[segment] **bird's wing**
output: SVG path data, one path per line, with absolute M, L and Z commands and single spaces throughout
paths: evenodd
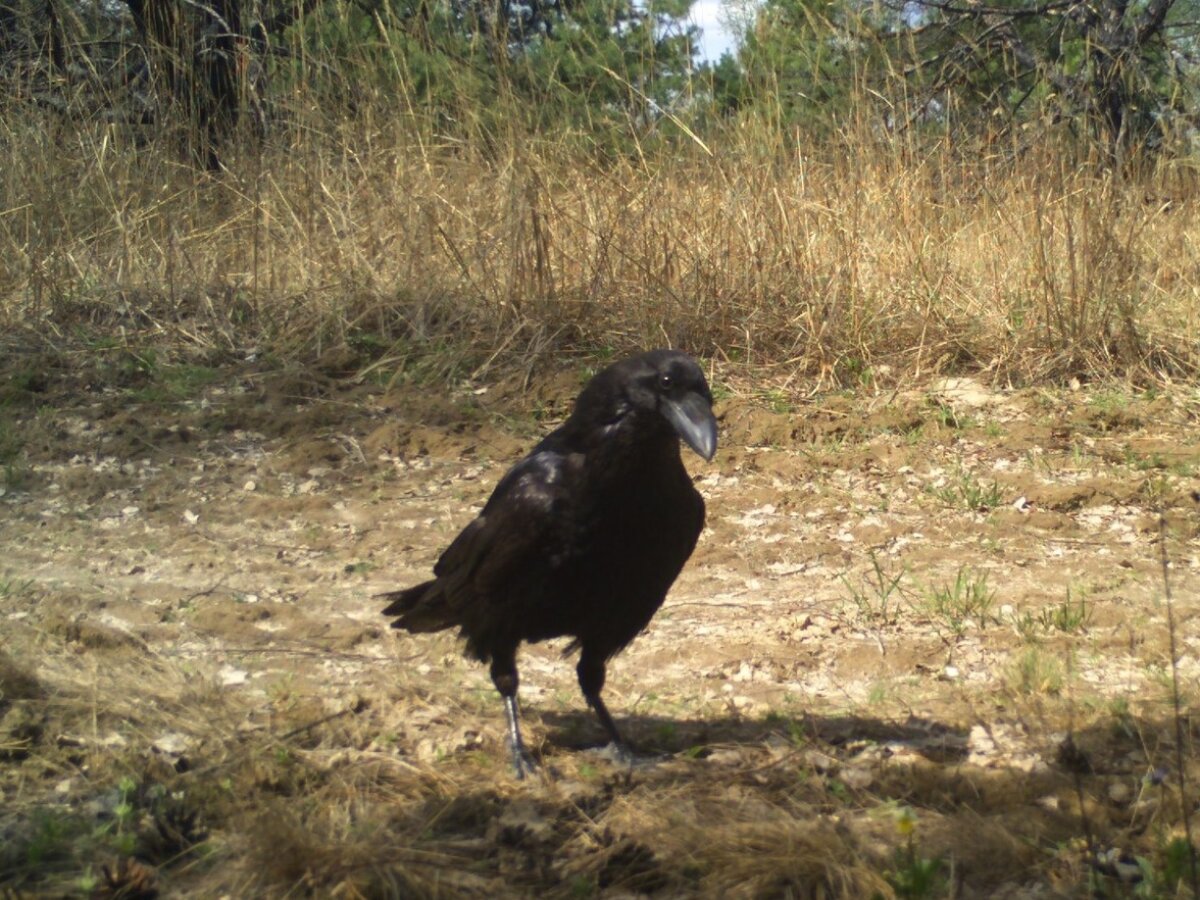
M 434 568 L 437 577 L 476 597 L 499 600 L 543 577 L 561 562 L 573 539 L 575 510 L 572 500 L 582 462 L 580 455 L 539 448 L 511 469 L 499 483 L 479 516 L 466 527 L 442 554 Z

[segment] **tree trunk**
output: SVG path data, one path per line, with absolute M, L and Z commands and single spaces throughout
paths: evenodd
M 190 4 L 182 0 L 127 0 L 143 44 L 160 96 L 160 108 L 182 126 L 184 143 L 193 160 L 213 172 L 221 168 L 220 150 L 236 130 L 245 100 L 248 44 L 242 28 L 241 0 L 214 0 L 210 3 Z

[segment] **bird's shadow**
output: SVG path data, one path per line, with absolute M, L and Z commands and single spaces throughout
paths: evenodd
M 703 758 L 721 749 L 761 747 L 785 742 L 795 747 L 824 748 L 835 754 L 860 752 L 864 747 L 903 748 L 936 763 L 953 763 L 965 759 L 968 752 L 968 732 L 931 719 L 912 716 L 901 722 L 858 716 L 769 715 L 757 718 L 732 715 L 721 717 L 685 718 L 634 713 L 617 719 L 618 728 L 638 756 Z M 576 752 L 605 747 L 606 739 L 600 726 L 587 711 L 542 711 L 539 717 L 545 738 L 543 753 Z

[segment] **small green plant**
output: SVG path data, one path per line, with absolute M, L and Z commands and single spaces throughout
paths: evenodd
M 803 723 L 790 715 L 771 710 L 764 716 L 764 723 L 774 727 L 786 733 L 789 741 L 797 748 L 803 747 L 809 743 L 809 738 L 804 729 Z
M 1173 474 L 1180 477 L 1189 478 L 1195 477 L 1197 471 L 1196 466 L 1193 462 L 1181 460 L 1173 462 L 1169 465 L 1169 471 Z
M 862 588 L 856 587 L 844 575 L 842 579 L 856 608 L 860 619 L 882 625 L 894 625 L 898 621 L 899 601 L 905 595 L 900 586 L 905 573 L 903 569 L 894 575 L 886 573 L 877 555 L 873 550 L 870 554 L 872 571 L 862 577 Z
M 839 361 L 838 374 L 844 382 L 858 385 L 860 387 L 871 387 L 875 382 L 876 378 L 875 373 L 866 360 L 852 356 Z
M 23 369 L 12 374 L 9 385 L 10 389 L 26 394 L 43 392 L 46 388 L 47 378 L 44 372 L 33 369 Z
M 1101 390 L 1088 399 L 1088 404 L 1096 413 L 1109 417 L 1119 414 L 1128 408 L 1131 398 L 1123 392 L 1115 390 Z
M 732 388 L 726 383 L 722 381 L 714 379 L 710 384 L 710 388 L 714 402 L 719 402 L 730 399 L 734 394 Z
M 1026 610 L 1019 613 L 1014 613 L 1012 617 L 1012 625 L 1025 643 L 1036 643 L 1040 641 L 1042 634 L 1037 617 L 1031 611 Z
M 395 341 L 388 336 L 371 331 L 361 330 L 355 330 L 347 335 L 347 342 L 351 348 L 367 358 L 375 359 L 380 357 L 394 345 Z
M 19 436 L 16 423 L 0 416 L 0 482 L 6 490 L 15 491 L 23 488 L 28 478 L 29 471 L 24 459 L 24 442 Z
M 32 589 L 34 583 L 32 579 L 25 579 L 10 578 L 6 579 L 0 579 L 0 599 L 7 599 L 17 597 L 24 595 Z
M 664 722 L 656 727 L 655 732 L 655 736 L 658 743 L 663 744 L 669 744 L 675 742 L 678 736 L 678 730 L 677 725 L 673 722 Z
M 137 811 L 135 803 L 137 784 L 133 778 L 126 776 L 118 780 L 116 801 L 112 808 L 112 819 L 101 824 L 92 830 L 92 838 L 122 855 L 131 855 L 136 848 L 137 840 L 136 827 Z
M 1183 837 L 1175 837 L 1162 848 L 1156 866 L 1149 860 L 1139 857 L 1138 862 L 1143 874 L 1143 880 L 1135 896 L 1151 898 L 1182 896 L 1186 885 L 1190 884 L 1195 874 L 1197 850 Z
M 894 857 L 894 870 L 886 877 L 898 896 L 907 900 L 920 900 L 944 895 L 947 881 L 943 873 L 944 865 L 940 858 L 926 858 L 919 851 L 915 837 L 918 823 L 915 811 L 908 807 L 904 807 L 896 812 L 896 829 L 905 839 L 904 846 L 897 848 Z
M 1139 453 L 1127 444 L 1123 449 L 1123 463 L 1136 471 L 1160 470 L 1167 469 L 1168 465 L 1163 456 L 1157 452 L 1146 454 Z
M 1018 693 L 1028 695 L 1041 694 L 1056 695 L 1061 692 L 1064 683 L 1063 668 L 1059 660 L 1036 647 L 1029 647 L 1019 654 L 1010 667 L 1009 678 L 1010 686 Z
M 996 619 L 991 611 L 996 593 L 988 588 L 986 572 L 976 574 L 967 566 L 959 569 L 953 584 L 931 587 L 927 594 L 925 607 L 930 615 L 942 621 L 957 635 L 963 635 L 968 623 L 973 620 L 980 629 Z
M 1128 699 L 1124 697 L 1115 697 L 1108 702 L 1108 711 L 1112 719 L 1111 727 L 1114 736 L 1123 739 L 1134 738 L 1137 734 L 1137 726 L 1132 713 Z
M 770 411 L 779 414 L 786 414 L 794 411 L 794 406 L 789 396 L 785 391 L 777 389 L 768 389 L 760 391 L 757 395 L 757 398 L 764 403 Z
M 219 377 L 219 372 L 215 369 L 206 366 L 186 364 L 181 364 L 164 369 L 162 373 L 162 380 L 164 384 L 171 393 L 180 399 L 192 397 L 199 393 L 205 388 L 215 383 Z
M 1057 631 L 1068 634 L 1087 629 L 1094 613 L 1087 601 L 1086 592 L 1080 591 L 1077 599 L 1072 599 L 1072 590 L 1068 586 L 1066 598 L 1055 606 L 1043 609 L 1039 615 L 1041 626 L 1046 631 Z
M 598 887 L 594 877 L 586 874 L 582 874 L 574 876 L 570 883 L 570 894 L 573 897 L 584 898 L 595 896 L 598 890 Z
M 118 781 L 108 815 L 103 814 L 99 822 L 93 815 L 54 809 L 35 809 L 21 836 L 7 845 L 0 844 L 0 871 L 11 874 L 26 870 L 33 872 L 44 872 L 96 858 L 97 854 L 131 856 L 138 847 L 138 825 L 143 811 L 138 806 L 138 784 L 134 778 L 126 776 Z M 75 878 L 76 885 L 85 892 L 99 880 L 90 865 Z
M 852 798 L 850 790 L 845 783 L 835 778 L 830 778 L 826 784 L 829 793 L 841 803 L 846 804 L 850 803 Z
M 153 349 L 138 350 L 133 348 L 123 348 L 118 355 L 117 369 L 120 376 L 127 380 L 132 380 L 151 376 L 158 370 L 159 366 L 157 355 Z
M 1169 494 L 1170 485 L 1167 479 L 1159 474 L 1146 479 L 1139 492 L 1148 506 L 1155 507 L 1162 506 Z
M 962 430 L 972 427 L 974 421 L 971 417 L 958 415 L 951 406 L 937 401 L 931 401 L 935 411 L 935 415 L 940 425 L 950 430 Z
M 31 830 L 24 846 L 25 864 L 35 868 L 68 855 L 70 847 L 82 830 L 82 823 L 75 819 L 47 810 L 40 810 L 34 813 Z
M 998 483 L 980 481 L 973 473 L 960 468 L 946 484 L 928 489 L 932 495 L 948 506 L 978 511 L 985 511 L 1001 506 L 1003 499 Z
M 1086 592 L 1081 589 L 1076 589 L 1079 596 L 1073 597 L 1072 588 L 1068 587 L 1066 598 L 1055 605 L 1043 608 L 1036 613 L 1026 610 L 1012 616 L 1012 624 L 1026 643 L 1038 643 L 1044 635 L 1054 633 L 1073 634 L 1087 629 L 1091 623 L 1094 610 L 1087 600 Z
M 793 718 L 789 718 L 787 723 L 788 737 L 790 741 L 795 747 L 800 748 L 808 745 L 811 741 L 810 736 L 803 726 L 803 723 Z
M 135 827 L 136 809 L 134 798 L 137 785 L 132 777 L 126 776 L 118 781 L 118 801 L 114 808 L 115 830 L 111 838 L 111 843 L 118 852 L 124 855 L 131 855 L 135 849 L 137 837 Z
M 219 377 L 218 371 L 209 367 L 186 364 L 163 366 L 154 363 L 154 354 L 144 355 L 132 354 L 133 361 L 123 369 L 128 381 L 137 385 L 129 390 L 129 396 L 137 402 L 155 405 L 163 405 L 191 399 L 200 394 L 204 388 L 216 382 Z
M 896 852 L 896 870 L 887 878 L 899 897 L 906 898 L 929 898 L 942 895 L 945 882 L 942 872 L 943 864 L 940 858 L 927 858 L 917 855 L 909 848 Z
M 90 865 L 76 880 L 76 885 L 80 892 L 85 895 L 90 896 L 95 892 L 99 884 L 99 879 L 94 873 Z

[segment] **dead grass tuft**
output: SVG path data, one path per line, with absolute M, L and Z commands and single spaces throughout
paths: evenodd
M 891 886 L 879 873 L 879 860 L 866 859 L 853 834 L 816 810 L 799 808 L 762 816 L 761 808 L 751 821 L 738 816 L 718 829 L 698 827 L 676 829 L 686 842 L 677 847 L 699 871 L 700 885 L 704 894 L 745 898 L 772 896 L 803 898 L 895 897 Z
M 0 650 L 0 709 L 14 701 L 37 699 L 43 695 L 43 690 L 40 682 L 32 670 L 12 657 L 8 652 Z
M 243 825 L 246 842 L 244 862 L 249 882 L 262 890 L 277 885 L 293 885 L 297 889 L 338 896 L 407 896 L 418 897 L 461 896 L 461 890 L 485 886 L 466 871 L 460 879 L 455 873 L 470 868 L 471 856 L 415 846 L 412 837 L 385 831 L 390 813 L 365 798 L 355 803 L 335 804 L 319 794 L 299 800 L 277 800 L 267 804 Z

